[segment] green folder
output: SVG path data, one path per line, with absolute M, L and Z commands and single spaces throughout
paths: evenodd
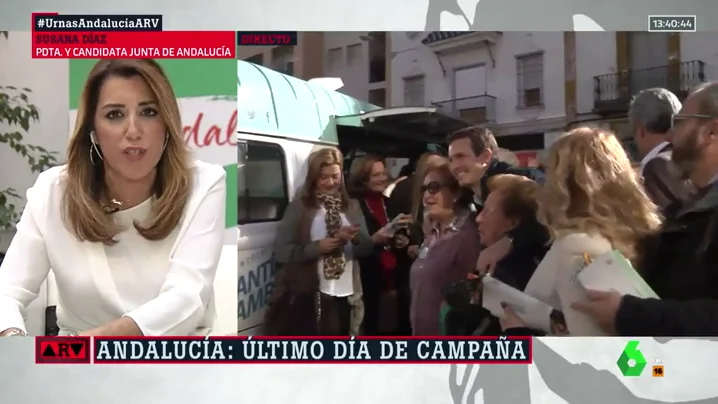
M 439 325 L 440 335 L 444 336 L 447 335 L 446 324 L 446 318 L 451 309 L 450 308 L 450 307 L 446 302 L 442 302 L 440 307 L 439 318 Z

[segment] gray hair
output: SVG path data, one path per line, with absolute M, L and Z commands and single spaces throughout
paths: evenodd
M 672 115 L 676 114 L 681 108 L 681 103 L 676 95 L 664 88 L 654 88 L 641 91 L 635 96 L 630 103 L 629 115 L 629 123 L 632 128 L 636 128 L 639 125 L 644 127 L 648 133 L 664 134 L 670 131 Z
M 709 82 L 701 85 L 696 88 L 692 93 L 700 92 L 700 112 L 705 115 L 714 116 L 718 115 L 718 82 Z

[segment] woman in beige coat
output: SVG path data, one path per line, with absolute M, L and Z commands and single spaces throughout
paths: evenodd
M 552 245 L 530 280 L 524 292 L 552 306 L 555 310 L 563 313 L 568 333 L 573 336 L 602 336 L 606 333 L 587 315 L 571 308 L 571 303 L 584 299 L 584 293 L 580 285 L 574 281 L 575 276 L 587 257 L 595 257 L 613 250 L 619 251 L 637 266 L 645 239 L 658 231 L 661 221 L 656 207 L 644 191 L 627 155 L 618 139 L 610 132 L 601 129 L 577 128 L 558 139 L 550 148 L 546 166 L 546 181 L 540 197 L 539 218 L 548 228 L 552 239 Z M 511 334 L 539 334 L 525 328 L 518 317 L 507 308 L 502 322 L 503 328 Z
M 349 198 L 344 185 L 342 171 L 343 157 L 336 148 L 325 148 L 313 152 L 309 158 L 307 176 L 304 184 L 285 212 L 278 228 L 274 248 L 275 259 L 280 267 L 275 276 L 275 284 L 270 303 L 265 315 L 265 333 L 269 335 L 358 335 L 363 318 L 362 289 L 358 259 L 372 252 L 374 241 L 367 233 L 361 210 L 356 202 Z

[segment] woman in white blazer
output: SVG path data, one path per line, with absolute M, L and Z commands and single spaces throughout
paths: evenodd
M 529 281 L 525 292 L 563 312 L 568 332 L 573 336 L 602 336 L 606 334 L 589 316 L 570 308 L 572 302 L 585 299 L 581 287 L 574 282 L 574 276 L 584 261 L 584 253 L 594 257 L 616 249 L 637 264 L 643 242 L 658 231 L 661 222 L 656 207 L 644 191 L 625 151 L 613 133 L 601 129 L 579 128 L 569 132 L 554 142 L 548 152 L 546 168 L 546 182 L 541 194 L 539 218 L 548 228 L 553 242 L 551 247 Z M 532 331 L 524 328 L 514 313 L 507 309 L 502 324 L 507 333 L 519 334 Z
M 82 96 L 74 132 L 68 148 L 67 164 L 44 171 L 27 193 L 27 203 L 13 239 L 0 269 L 0 336 L 25 335 L 24 310 L 36 296 L 50 269 L 54 271 L 58 292 L 57 320 L 61 335 L 116 336 L 202 335 L 211 328 L 213 317 L 213 284 L 223 242 L 226 198 L 225 174 L 222 167 L 200 162 L 193 162 L 183 140 L 179 108 L 169 81 L 158 64 L 151 60 L 100 60 L 91 71 Z

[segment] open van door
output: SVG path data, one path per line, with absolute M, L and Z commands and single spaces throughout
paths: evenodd
M 472 126 L 472 124 L 462 120 L 439 113 L 435 107 L 396 107 L 371 111 L 360 114 L 335 118 L 340 148 L 346 154 L 359 150 L 366 153 L 395 157 L 413 157 L 428 150 L 428 145 L 445 146 L 447 135 L 457 130 Z

